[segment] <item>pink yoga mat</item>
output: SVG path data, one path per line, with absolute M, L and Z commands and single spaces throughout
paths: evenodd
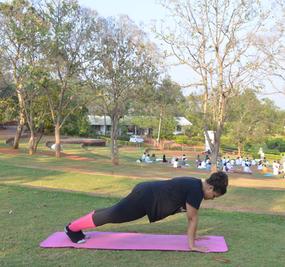
M 88 232 L 86 233 L 89 237 L 84 244 L 76 244 L 71 242 L 64 232 L 55 232 L 40 244 L 41 247 L 46 248 L 64 248 L 68 247 L 77 248 L 95 249 L 114 250 L 149 250 L 172 251 L 189 251 L 186 235 L 169 235 L 134 233 L 110 232 Z M 229 250 L 223 236 L 205 236 L 206 239 L 196 241 L 196 246 L 204 246 L 208 248 L 208 252 L 226 252 Z

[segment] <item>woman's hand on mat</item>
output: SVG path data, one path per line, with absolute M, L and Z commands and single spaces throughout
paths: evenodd
M 202 247 L 194 246 L 189 250 L 199 252 L 207 252 L 208 250 L 208 248 L 206 247 Z

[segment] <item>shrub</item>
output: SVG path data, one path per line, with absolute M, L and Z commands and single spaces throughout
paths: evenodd
M 277 150 L 280 152 L 285 152 L 285 140 L 281 138 L 275 138 L 271 139 L 268 139 L 266 142 L 267 147 L 268 149 Z
M 173 140 L 175 143 L 182 144 L 188 144 L 189 140 L 189 139 L 190 138 L 185 135 L 178 135 L 174 137 Z
M 267 154 L 280 155 L 280 151 L 277 149 L 266 149 L 264 150 L 265 154 Z
M 118 140 L 125 141 L 129 141 L 130 137 L 131 136 L 125 134 L 123 135 L 118 136 Z
M 176 136 L 172 139 L 175 143 L 179 144 L 192 145 L 204 145 L 204 139 L 201 140 L 201 137 L 195 136 L 196 137 L 191 137 L 189 138 L 188 136 L 184 135 L 178 135 Z

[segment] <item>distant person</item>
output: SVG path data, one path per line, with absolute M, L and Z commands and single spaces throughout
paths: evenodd
M 167 158 L 166 160 L 166 155 L 164 153 L 162 161 L 164 163 L 168 163 Z
M 182 166 L 186 166 L 186 164 L 187 158 L 185 154 L 184 153 L 181 159 L 181 164 Z
M 265 160 L 265 155 L 262 148 L 260 147 L 258 154 L 259 155 L 261 160 Z
M 272 167 L 273 171 L 273 175 L 277 176 L 278 174 L 279 176 L 279 170 L 280 166 L 279 162 L 275 161 L 274 160 Z
M 241 162 L 240 157 L 237 157 L 235 163 L 235 165 L 240 166 L 241 164 Z
M 204 160 L 202 161 L 201 161 L 200 165 L 197 167 L 200 169 L 206 169 L 206 161 Z
M 196 160 L 196 167 L 200 166 L 201 162 L 200 156 L 198 153 Z
M 51 147 L 51 149 L 55 151 L 56 149 L 56 144 L 52 144 Z M 60 143 L 59 147 L 60 145 L 60 151 L 64 150 L 63 149 L 63 147 Z
M 181 168 L 180 163 L 179 165 L 179 160 L 177 157 L 173 163 L 173 167 L 176 168 Z
M 212 164 L 210 159 L 209 157 L 206 161 L 206 168 L 207 170 L 211 170 L 211 164 Z
M 257 170 L 262 171 L 263 169 L 263 164 L 262 160 L 259 160 L 257 166 Z
M 243 172 L 246 173 L 252 173 L 252 172 L 249 165 L 247 165 L 249 164 L 245 162 L 245 164 L 243 168 Z
M 268 168 L 270 164 L 268 160 L 267 161 L 266 157 L 264 157 L 263 164 Z
M 145 162 L 146 156 L 147 156 L 146 152 L 144 152 L 141 158 L 141 161 L 144 162 Z
M 152 162 L 156 162 L 156 156 L 157 155 L 153 154 L 152 155 L 150 158 Z
M 152 161 L 150 155 L 151 154 L 147 154 L 145 160 L 146 163 L 152 163 Z

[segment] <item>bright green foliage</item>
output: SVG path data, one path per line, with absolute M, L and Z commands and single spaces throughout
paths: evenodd
M 152 136 L 154 138 L 158 138 L 159 124 L 160 122 L 161 124 L 160 138 L 172 138 L 174 130 L 175 130 L 176 122 L 174 119 L 175 116 L 185 116 L 185 107 L 186 103 L 185 98 L 182 93 L 181 88 L 178 84 L 174 82 L 169 78 L 165 78 L 160 85 L 158 85 L 155 87 L 149 87 L 145 92 L 144 97 L 138 99 L 132 106 L 133 110 L 133 114 L 139 115 L 137 116 L 133 116 L 130 120 L 131 123 L 141 128 L 149 128 L 153 129 Z M 149 101 L 145 101 L 146 98 Z
M 18 109 L 17 107 L 18 116 L 21 126 L 16 129 L 20 129 L 26 121 L 31 134 L 30 145 L 29 143 L 30 153 L 34 152 L 36 148 L 36 133 L 38 129 L 42 127 L 47 107 L 40 87 L 38 82 L 41 78 L 40 63 L 42 59 L 41 50 L 44 39 L 47 32 L 47 26 L 43 18 L 36 9 L 31 2 L 22 0 L 14 0 L 0 4 L 0 18 L 1 22 L 0 37 L 0 48 L 3 52 L 1 56 L 3 61 L 2 72 L 9 78 L 18 98 Z M 20 131 L 17 131 L 15 142 L 18 142 L 20 135 Z
M 193 139 L 193 138 L 197 141 L 204 142 L 204 127 L 205 123 L 203 118 L 203 114 L 201 113 L 202 101 L 202 96 L 198 94 L 190 94 L 187 98 L 188 103 L 187 107 L 185 111 L 186 114 L 185 114 L 188 120 L 191 121 L 192 125 L 186 132 L 186 135 Z M 210 123 L 209 121 L 209 125 L 212 126 Z
M 242 150 L 246 144 L 262 144 L 267 138 L 269 136 L 280 133 L 283 127 L 281 122 L 284 120 L 284 113 L 280 111 L 274 106 L 272 102 L 266 99 L 264 100 L 259 100 L 253 90 L 248 89 L 240 95 L 232 98 L 229 105 L 227 116 L 226 132 L 230 143 L 235 145 Z
M 280 152 L 285 152 L 285 138 L 274 138 L 266 140 L 266 146 L 270 149 L 276 149 Z
M 84 107 L 82 107 L 69 116 L 64 125 L 62 128 L 62 135 L 78 136 L 89 137 L 91 133 L 90 125 L 88 121 L 87 114 L 88 116 L 88 110 Z
M 4 123 L 8 121 L 15 120 L 17 116 L 17 101 L 15 96 L 14 95 L 14 91 L 12 87 L 7 85 L 0 88 L 0 124 Z

